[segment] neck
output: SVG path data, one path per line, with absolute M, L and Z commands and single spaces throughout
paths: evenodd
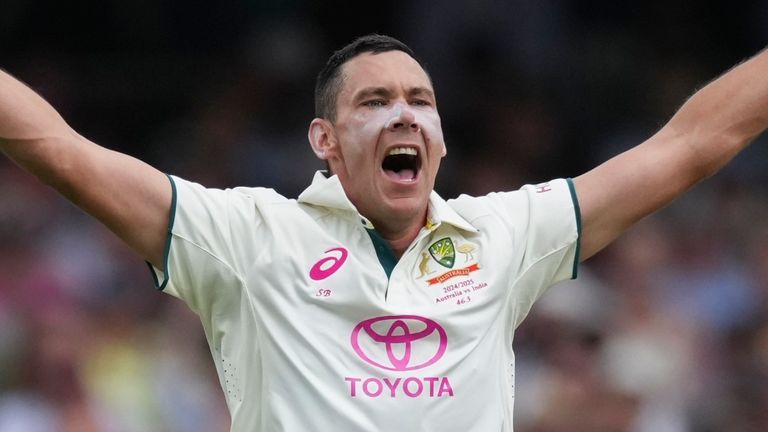
M 372 221 L 376 230 L 382 238 L 386 240 L 397 258 L 399 259 L 417 236 L 426 221 L 426 211 L 424 216 L 413 220 L 409 223 L 400 225 L 393 225 L 390 220 L 388 224 L 382 221 Z
M 421 224 L 413 229 L 402 233 L 390 235 L 384 233 L 380 233 L 383 238 L 387 241 L 396 257 L 399 259 L 416 237 L 421 229 Z

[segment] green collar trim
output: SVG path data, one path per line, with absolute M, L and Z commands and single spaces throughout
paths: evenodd
M 366 231 L 371 239 L 379 261 L 386 274 L 388 279 L 389 279 L 394 268 L 398 260 L 395 256 L 391 248 L 385 239 L 374 229 L 366 228 Z

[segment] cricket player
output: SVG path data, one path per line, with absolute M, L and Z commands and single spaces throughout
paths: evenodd
M 432 190 L 442 159 L 447 153 L 431 78 L 408 47 L 390 36 L 370 35 L 358 39 L 333 54 L 317 78 L 316 114 L 307 131 L 312 151 L 328 165 L 296 200 L 264 188 L 213 189 L 163 173 L 136 159 L 101 147 L 75 132 L 47 102 L 9 74 L 0 72 L 0 148 L 6 155 L 107 226 L 150 264 L 158 288 L 182 300 L 200 316 L 231 415 L 233 431 L 513 431 L 514 331 L 543 292 L 554 283 L 576 276 L 578 263 L 595 254 L 641 218 L 662 207 L 723 166 L 768 126 L 768 52 L 764 51 L 737 66 L 695 93 L 655 135 L 585 174 L 477 197 L 463 196 L 446 201 Z

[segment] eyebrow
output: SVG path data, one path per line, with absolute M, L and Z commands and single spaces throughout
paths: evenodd
M 433 99 L 435 98 L 434 91 L 426 87 L 413 87 L 408 91 L 408 95 L 411 96 L 425 96 L 430 98 Z
M 376 96 L 388 98 L 393 94 L 387 87 L 366 87 L 357 93 L 354 98 L 355 101 L 359 101 L 371 96 Z M 425 96 L 434 99 L 434 92 L 426 87 L 419 86 L 408 89 L 407 94 L 409 97 L 418 96 Z
M 354 98 L 355 101 L 359 101 L 367 98 L 372 96 L 376 96 L 388 98 L 392 93 L 385 87 L 366 87 L 357 93 Z

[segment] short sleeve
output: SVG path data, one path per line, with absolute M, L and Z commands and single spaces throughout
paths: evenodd
M 535 185 L 526 185 L 521 190 L 526 197 L 528 214 L 526 227 L 520 240 L 525 245 L 520 267 L 516 277 L 512 282 L 510 293 L 515 327 L 519 325 L 528 313 L 533 305 L 549 287 L 561 281 L 577 277 L 581 231 L 581 218 L 577 195 L 571 179 L 560 179 Z
M 210 189 L 174 176 L 169 176 L 173 189 L 172 206 L 168 229 L 168 235 L 163 256 L 163 271 L 152 267 L 156 288 L 183 300 L 198 314 L 205 315 L 213 303 L 225 301 L 229 297 L 238 299 L 244 286 L 243 273 L 244 263 L 249 260 L 249 248 L 242 246 L 251 241 L 257 241 L 261 231 L 262 220 L 257 206 L 258 188 L 248 189 L 248 193 L 237 189 Z
M 535 185 L 527 185 L 516 191 L 490 194 L 464 203 L 464 214 L 469 215 L 472 222 L 492 237 L 493 248 L 500 255 L 506 256 L 506 262 L 499 262 L 496 271 L 504 271 L 507 276 L 509 304 L 513 309 L 514 326 L 518 325 L 527 314 L 531 307 L 547 288 L 560 281 L 576 277 L 579 259 L 580 211 L 574 188 L 571 179 L 559 179 Z M 470 203 L 474 209 L 466 209 Z
M 550 285 L 566 279 L 575 279 L 578 273 L 579 253 L 579 242 L 581 234 L 581 218 L 578 200 L 571 178 L 556 180 L 535 185 L 526 185 L 521 189 L 527 195 L 529 204 L 529 221 L 526 232 L 526 265 L 529 269 L 537 265 L 546 264 L 556 270 L 545 279 L 545 283 Z

